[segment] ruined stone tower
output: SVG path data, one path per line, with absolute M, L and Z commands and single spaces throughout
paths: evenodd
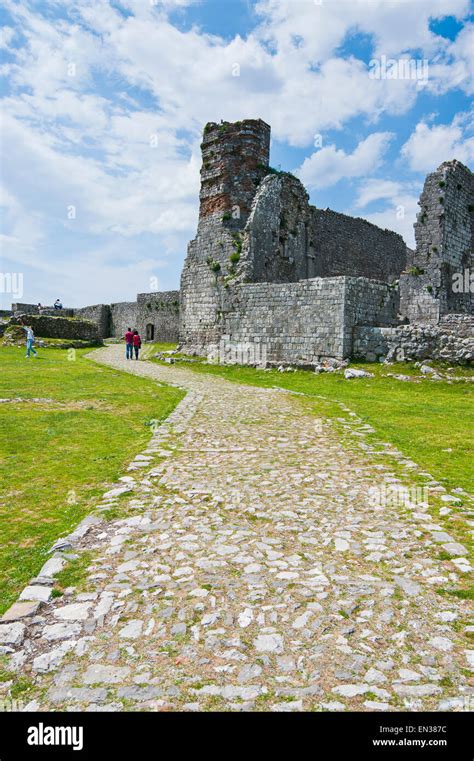
M 188 351 L 205 354 L 209 345 L 217 343 L 220 336 L 219 318 L 222 311 L 221 302 L 225 297 L 223 275 L 232 264 L 230 259 L 238 257 L 241 247 L 241 235 L 249 215 L 257 188 L 268 171 L 270 136 L 270 127 L 263 120 L 249 120 L 233 123 L 209 123 L 205 126 L 202 145 L 202 160 L 199 222 L 196 238 L 190 242 L 181 280 L 181 319 L 180 342 L 186 346 Z
M 469 281 L 474 269 L 474 174 L 458 160 L 445 161 L 432 173 L 427 176 L 419 202 L 420 209 L 415 226 L 416 250 L 410 258 L 408 270 L 400 277 L 401 313 L 414 323 L 437 324 L 444 315 L 451 313 L 465 314 L 474 313 L 474 293 L 470 292 Z

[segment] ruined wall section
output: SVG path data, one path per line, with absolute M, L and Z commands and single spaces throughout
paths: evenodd
M 110 337 L 111 333 L 111 310 L 109 305 L 101 304 L 74 309 L 74 316 L 84 320 L 88 320 L 93 322 L 97 325 L 99 336 L 102 338 Z
M 242 281 L 253 282 L 293 282 L 314 276 L 314 269 L 311 256 L 314 251 L 314 242 L 308 239 L 310 216 L 309 196 L 301 182 L 289 173 L 268 174 L 258 188 L 244 233 L 241 258 L 239 263 L 238 276 Z
M 448 314 L 441 318 L 438 325 L 414 324 L 402 325 L 396 328 L 386 327 L 359 327 L 354 329 L 352 356 L 370 361 L 386 359 L 393 361 L 432 359 L 457 364 L 464 364 L 474 361 L 474 316 L 462 314 Z
M 474 313 L 474 296 L 469 287 L 469 275 L 465 278 L 465 272 L 472 273 L 474 268 L 474 174 L 459 161 L 453 160 L 441 164 L 436 171 L 427 176 L 419 202 L 420 210 L 415 225 L 416 251 L 411 259 L 406 273 L 400 278 L 401 311 L 412 323 L 437 324 L 442 316 L 449 313 Z M 460 285 L 460 276 L 464 282 Z
M 401 236 L 389 230 L 383 230 L 361 218 L 354 218 L 329 210 L 317 209 L 309 204 L 309 197 L 303 185 L 298 179 L 287 173 L 269 174 L 258 188 L 244 233 L 241 261 L 238 272 L 240 280 L 250 282 L 294 282 L 304 278 L 341 276 L 364 277 L 391 283 L 397 280 L 406 266 L 407 258 L 407 247 Z
M 391 283 L 398 279 L 407 262 L 407 247 L 401 235 L 387 229 L 382 229 L 362 218 L 356 218 L 327 209 L 325 210 L 311 207 L 311 222 L 309 236 L 315 248 L 310 254 L 314 259 L 314 276 L 327 277 L 346 275 L 353 277 L 364 277 Z
M 101 342 L 97 326 L 94 322 L 87 320 L 82 320 L 77 318 L 53 316 L 41 314 L 26 313 L 26 320 L 21 315 L 11 318 L 10 325 L 22 325 L 27 321 L 32 328 L 36 337 L 73 339 L 99 343 Z

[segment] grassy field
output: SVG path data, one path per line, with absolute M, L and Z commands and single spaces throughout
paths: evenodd
M 392 379 L 386 373 L 420 375 L 420 370 L 409 363 L 391 365 L 351 363 L 351 367 L 360 367 L 375 374 L 376 378 L 366 379 L 346 380 L 341 373 L 323 373 L 318 375 L 308 371 L 286 372 L 256 370 L 250 367 L 214 365 L 199 361 L 182 365 L 193 371 L 221 376 L 235 382 L 266 387 L 276 386 L 314 396 L 323 396 L 326 401 L 321 403 L 321 415 L 340 418 L 341 412 L 337 402 L 343 402 L 375 429 L 378 437 L 393 444 L 442 482 L 448 488 L 461 487 L 474 494 L 474 409 L 473 398 L 474 384 L 467 382 L 430 381 L 422 378 L 418 384 Z M 474 376 L 474 369 L 456 368 L 454 375 Z
M 0 347 L 0 398 L 40 398 L 54 400 L 37 403 L 0 403 L 0 478 L 2 486 L 0 492 L 0 613 L 8 607 L 25 584 L 36 574 L 47 557 L 47 550 L 57 538 L 73 529 L 89 510 L 106 485 L 122 475 L 124 467 L 145 445 L 150 436 L 149 421 L 166 417 L 183 396 L 179 390 L 100 366 L 84 358 L 85 350 L 77 350 L 73 362 L 69 351 L 56 349 L 39 349 L 39 359 L 24 360 L 24 348 Z

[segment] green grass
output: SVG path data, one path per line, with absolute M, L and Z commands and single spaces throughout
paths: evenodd
M 108 485 L 122 475 L 127 464 L 150 440 L 150 420 L 160 420 L 167 416 L 184 395 L 180 390 L 101 366 L 85 358 L 86 350 L 75 350 L 75 361 L 68 361 L 68 351 L 56 349 L 38 349 L 39 359 L 24 359 L 24 347 L 0 347 L 0 398 L 52 398 L 54 404 L 6 403 L 0 405 L 0 538 L 0 614 L 12 603 L 22 588 L 38 571 L 47 558 L 47 550 L 58 537 L 71 531 L 90 510 Z
M 376 378 L 347 380 L 339 373 L 324 373 L 317 375 L 310 371 L 285 372 L 256 370 L 250 367 L 198 363 L 184 364 L 190 371 L 217 375 L 238 383 L 266 387 L 276 386 L 314 396 L 322 396 L 326 399 L 320 401 L 321 417 L 344 417 L 337 402 L 343 402 L 375 429 L 378 438 L 393 444 L 439 480 L 448 488 L 461 487 L 474 493 L 474 470 L 472 466 L 474 451 L 473 431 L 474 426 L 473 384 L 461 381 L 450 384 L 445 381 L 422 381 L 418 383 L 405 382 L 388 377 L 387 373 L 419 375 L 419 370 L 411 364 L 403 363 L 387 366 L 379 364 L 354 363 L 350 366 L 366 369 L 375 374 Z M 473 375 L 473 369 L 462 367 L 455 370 L 452 375 Z
M 92 560 L 92 552 L 84 551 L 76 558 L 70 560 L 62 570 L 56 574 L 55 581 L 55 590 L 61 592 L 68 587 L 72 587 L 79 588 L 87 578 L 90 564 Z

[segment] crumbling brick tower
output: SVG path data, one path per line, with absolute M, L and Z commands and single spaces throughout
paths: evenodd
M 249 215 L 255 194 L 260 183 L 268 172 L 270 140 L 270 127 L 263 120 L 248 120 L 232 123 L 207 123 L 203 135 L 199 223 L 196 238 L 190 242 L 181 278 L 180 331 L 180 343 L 186 346 L 186 350 L 205 355 L 210 345 L 217 344 L 220 338 L 220 317 L 222 300 L 226 298 L 225 281 L 220 275 L 232 266 L 232 257 L 237 258 L 241 248 L 241 235 Z
M 456 159 L 441 164 L 436 171 L 427 176 L 419 203 L 420 209 L 415 226 L 416 250 L 411 258 L 407 271 L 400 279 L 401 313 L 414 323 L 437 324 L 443 316 L 450 313 L 465 314 L 474 314 L 474 295 L 471 291 L 470 278 L 474 270 L 474 176 L 470 170 Z

